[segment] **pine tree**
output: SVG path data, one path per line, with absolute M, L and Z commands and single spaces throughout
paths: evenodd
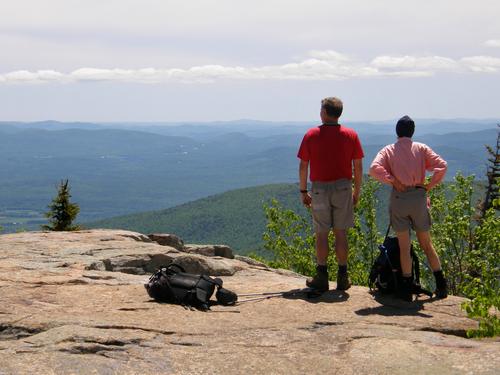
M 71 194 L 70 196 L 69 180 L 61 180 L 58 190 L 57 196 L 53 199 L 51 204 L 48 206 L 49 210 L 45 215 L 49 220 L 49 225 L 42 225 L 42 230 L 57 231 L 72 231 L 80 229 L 79 226 L 72 224 L 78 214 L 80 209 L 78 205 L 70 202 Z
M 488 160 L 489 164 L 487 168 L 487 173 L 488 183 L 486 191 L 485 198 L 481 206 L 481 218 L 483 217 L 488 209 L 492 207 L 494 199 L 500 199 L 498 182 L 500 178 L 500 132 L 498 132 L 497 135 L 496 149 L 494 149 L 490 146 L 486 145 L 489 156 Z M 500 129 L 500 123 L 498 126 Z

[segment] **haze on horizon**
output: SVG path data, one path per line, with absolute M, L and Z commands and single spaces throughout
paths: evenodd
M 0 5 L 0 121 L 34 121 L 52 119 L 61 121 L 126 122 L 224 121 L 245 118 L 273 121 L 311 121 L 318 116 L 320 98 L 333 95 L 342 98 L 345 104 L 344 121 L 374 121 L 394 119 L 405 113 L 417 118 L 500 118 L 499 100 L 500 74 L 500 3 L 496 0 L 481 0 L 480 5 L 462 0 L 407 1 L 385 0 L 370 2 L 359 0 L 263 1 L 196 0 L 189 2 L 166 0 L 45 0 L 19 0 Z

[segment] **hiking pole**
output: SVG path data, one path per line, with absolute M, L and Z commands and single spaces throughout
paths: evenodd
M 283 295 L 291 294 L 292 295 L 298 293 L 306 293 L 311 292 L 314 290 L 311 288 L 305 288 L 301 289 L 298 289 L 286 291 L 272 292 L 251 293 L 243 294 L 237 294 L 242 297 L 259 296 Z
M 238 305 L 242 303 L 249 302 L 263 301 L 261 300 L 269 299 L 275 297 L 282 297 L 285 295 L 283 294 L 272 294 L 274 295 L 269 295 L 258 297 L 248 299 L 235 302 Z
M 265 296 L 280 295 L 285 293 L 287 293 L 282 291 L 280 292 L 268 292 L 256 293 L 238 294 L 238 296 L 243 297 L 260 296 Z
M 314 289 L 310 288 L 305 288 L 303 289 L 294 290 L 279 292 L 269 292 L 257 293 L 241 294 L 238 296 L 247 297 L 254 297 L 256 298 L 245 299 L 247 300 L 238 301 L 236 304 L 259 301 L 275 297 L 279 297 L 292 296 L 297 294 L 310 293 L 314 293 Z

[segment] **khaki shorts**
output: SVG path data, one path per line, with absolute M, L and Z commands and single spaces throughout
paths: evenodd
M 412 228 L 417 231 L 429 231 L 431 227 L 431 220 L 427 204 L 427 197 L 426 190 L 422 188 L 410 188 L 403 192 L 398 192 L 394 189 L 391 194 L 389 210 L 391 225 L 396 232 L 401 232 L 406 231 Z
M 340 179 L 333 182 L 312 182 L 312 209 L 313 225 L 315 233 L 321 233 L 330 231 L 330 229 L 346 229 L 352 227 L 354 223 L 352 191 L 352 185 L 351 180 L 345 179 Z

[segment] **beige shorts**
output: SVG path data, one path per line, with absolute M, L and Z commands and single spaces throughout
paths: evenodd
M 393 228 L 396 232 L 401 232 L 406 231 L 412 228 L 416 231 L 429 231 L 431 227 L 431 220 L 427 204 L 427 197 L 426 190 L 422 188 L 410 188 L 404 192 L 391 191 L 389 211 L 391 224 Z
M 354 223 L 352 191 L 352 185 L 351 180 L 345 179 L 340 179 L 333 182 L 312 182 L 312 209 L 313 225 L 315 233 L 320 233 L 327 232 L 331 229 L 346 229 L 352 227 Z

